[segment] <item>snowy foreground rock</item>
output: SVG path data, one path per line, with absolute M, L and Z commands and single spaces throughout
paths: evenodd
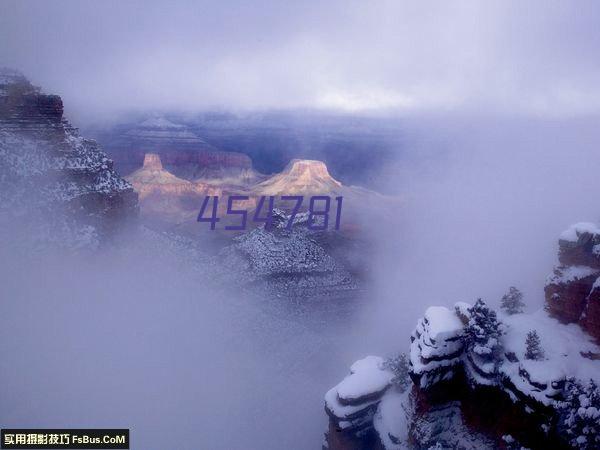
M 391 375 L 385 360 L 371 356 L 354 364 L 348 376 L 325 395 L 325 409 L 330 419 L 324 449 L 400 449 L 459 448 L 463 449 L 508 448 L 570 448 L 591 449 L 600 448 L 600 392 L 597 387 L 600 377 L 600 347 L 595 343 L 586 313 L 595 308 L 593 293 L 600 287 L 595 249 L 600 233 L 592 224 L 579 224 L 564 232 L 560 241 L 560 266 L 546 286 L 547 308 L 531 314 L 497 314 L 480 300 L 471 305 L 461 301 L 450 308 L 435 306 L 427 309 L 412 334 L 407 369 L 412 384 L 402 385 Z M 580 314 L 567 315 L 568 309 L 558 309 L 555 303 L 561 301 L 570 308 L 578 294 Z M 580 283 L 588 277 L 583 289 Z M 532 351 L 531 345 L 542 347 Z

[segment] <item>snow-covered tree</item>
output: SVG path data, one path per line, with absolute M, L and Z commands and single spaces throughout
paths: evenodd
M 511 286 L 506 294 L 502 297 L 501 302 L 501 307 L 507 314 L 511 315 L 519 313 L 522 313 L 525 305 L 523 301 L 523 294 L 515 286 Z
M 500 337 L 503 333 L 502 328 L 502 324 L 497 319 L 496 312 L 492 310 L 479 298 L 474 305 L 469 309 L 469 320 L 465 328 L 464 337 L 468 360 L 470 365 L 475 367 L 471 374 L 473 377 L 482 378 L 488 382 L 493 381 L 497 373 L 497 368 L 500 362 L 500 356 L 501 350 Z
M 592 379 L 585 385 L 578 380 L 570 379 L 566 382 L 565 393 L 565 400 L 562 406 L 561 413 L 559 420 L 559 428 L 561 432 L 565 434 L 571 447 L 581 450 L 588 450 L 600 448 L 600 391 L 595 383 Z
M 540 339 L 535 329 L 528 332 L 526 339 L 526 347 L 525 358 L 531 360 L 540 360 L 544 359 L 544 352 L 542 348 Z
M 435 445 L 430 446 L 428 449 L 429 450 L 444 450 L 444 449 L 443 445 L 439 442 L 436 442 Z
M 504 435 L 503 434 L 502 439 L 504 442 L 504 448 L 507 450 L 521 450 L 525 449 L 514 437 L 509 434 L 508 435 Z
M 400 391 L 404 391 L 409 383 L 409 368 L 408 359 L 405 354 L 400 354 L 400 355 L 386 359 L 383 363 L 383 368 L 389 370 L 394 373 L 394 377 L 392 380 L 392 384 L 398 387 Z

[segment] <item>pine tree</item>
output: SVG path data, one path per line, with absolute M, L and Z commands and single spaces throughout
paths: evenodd
M 497 368 L 500 362 L 501 345 L 499 340 L 502 334 L 502 325 L 497 319 L 496 312 L 492 310 L 479 298 L 474 305 L 469 310 L 469 322 L 465 328 L 464 339 L 467 352 L 467 356 L 471 365 L 475 366 L 471 374 L 475 378 L 482 377 L 488 380 L 487 382 L 493 381 L 497 373 Z
M 502 297 L 501 302 L 501 307 L 507 314 L 511 315 L 519 313 L 522 313 L 525 305 L 523 301 L 523 294 L 515 286 L 511 286 L 506 294 Z
M 404 392 L 409 383 L 409 368 L 408 359 L 405 354 L 400 354 L 398 356 L 386 359 L 383 363 L 383 368 L 389 370 L 394 374 L 394 378 L 391 380 L 392 384 L 398 388 L 400 392 Z
M 528 332 L 526 339 L 526 347 L 525 358 L 531 360 L 540 360 L 544 359 L 544 352 L 541 346 L 541 342 L 539 337 L 536 331 L 532 330 L 533 331 Z
M 565 389 L 565 400 L 562 405 L 559 420 L 559 430 L 567 437 L 569 445 L 573 448 L 581 450 L 590 450 L 600 448 L 600 391 L 595 382 L 591 379 L 585 386 L 577 380 L 568 379 Z

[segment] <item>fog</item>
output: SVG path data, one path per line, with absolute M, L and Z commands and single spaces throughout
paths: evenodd
M 397 208 L 367 219 L 376 257 L 368 261 L 371 277 L 362 298 L 349 309 L 301 308 L 219 285 L 178 251 L 171 253 L 134 230 L 96 254 L 31 253 L 13 240 L 28 225 L 0 221 L 0 422 L 3 427 L 130 427 L 132 449 L 319 449 L 327 423 L 322 396 L 345 375 L 351 363 L 368 354 L 387 356 L 408 350 L 410 334 L 426 307 L 482 298 L 494 307 L 511 284 L 523 290 L 528 312 L 543 306 L 543 284 L 556 259 L 557 235 L 572 222 L 599 220 L 596 195 L 600 190 L 599 72 L 600 4 L 596 2 L 361 2 L 74 2 L 4 1 L 0 5 L 0 65 L 16 67 L 47 92 L 60 94 L 75 125 L 117 118 L 121 112 L 290 109 L 327 110 L 396 120 L 403 125 L 403 145 L 373 183 L 400 199 Z
M 600 88 L 597 82 L 600 66 L 596 53 L 600 42 L 600 5 L 592 0 L 574 3 L 548 0 L 479 2 L 468 0 L 450 3 L 441 1 L 380 1 L 368 4 L 358 1 L 247 2 L 235 0 L 221 2 L 199 1 L 59 1 L 47 2 L 7 0 L 0 3 L 0 63 L 20 69 L 48 91 L 62 95 L 70 113 L 80 121 L 108 117 L 121 110 L 196 110 L 200 108 L 248 109 L 265 108 L 324 108 L 358 111 L 494 111 L 552 116 L 571 116 L 600 111 Z
M 593 198 L 600 186 L 597 118 L 562 120 L 544 120 L 525 118 L 455 116 L 438 118 L 421 117 L 407 123 L 406 145 L 411 151 L 387 171 L 387 177 L 403 200 L 394 221 L 380 224 L 381 265 L 374 272 L 380 276 L 375 297 L 378 304 L 372 311 L 372 329 L 381 331 L 380 342 L 407 349 L 407 338 L 417 317 L 430 305 L 452 306 L 457 301 L 471 302 L 480 297 L 496 308 L 509 286 L 514 285 L 523 291 L 529 313 L 543 307 L 545 281 L 557 261 L 558 235 L 572 223 L 584 221 L 598 222 L 600 211 Z
M 372 264 L 373 282 L 349 315 L 341 309 L 298 308 L 282 299 L 276 302 L 217 285 L 182 254 L 167 251 L 137 233 L 124 236 L 119 244 L 92 255 L 30 254 L 11 251 L 3 260 L 0 272 L 1 396 L 0 422 L 7 427 L 130 427 L 133 448 L 158 449 L 175 446 L 182 448 L 319 448 L 327 422 L 323 407 L 323 394 L 344 376 L 351 362 L 368 354 L 390 355 L 408 350 L 410 333 L 428 305 L 448 305 L 481 297 L 495 307 L 510 284 L 523 289 L 529 312 L 542 307 L 544 279 L 555 263 L 557 234 L 574 221 L 598 219 L 593 194 L 600 189 L 598 135 L 592 120 L 560 121 L 423 117 L 407 123 L 407 141 L 411 150 L 388 169 L 396 175 L 388 178 L 402 198 L 401 205 L 387 221 L 372 217 L 370 229 L 379 249 Z
M 323 390 L 345 372 L 345 364 L 355 356 L 351 343 L 357 330 L 330 319 L 329 325 L 316 310 L 312 316 L 294 317 L 294 308 L 267 303 L 261 299 L 215 286 L 177 253 L 167 256 L 161 247 L 130 235 L 129 244 L 94 255 L 67 258 L 63 255 L 36 254 L 34 258 L 15 256 L 3 260 L 1 273 L 0 344 L 2 382 L 0 420 L 4 427 L 80 427 L 130 428 L 132 448 L 154 449 L 237 448 L 315 448 L 321 442 L 326 423 L 322 406 Z M 342 342 L 349 334 L 348 349 Z

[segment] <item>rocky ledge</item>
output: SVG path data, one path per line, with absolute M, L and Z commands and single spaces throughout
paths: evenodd
M 18 226 L 50 225 L 62 230 L 68 229 L 76 235 L 96 242 L 114 231 L 115 223 L 137 216 L 137 195 L 130 184 L 120 177 L 113 168 L 113 162 L 102 152 L 94 141 L 81 137 L 78 132 L 63 116 L 63 105 L 60 96 L 44 94 L 21 74 L 12 70 L 0 69 L 0 187 L 0 201 L 2 217 L 9 224 L 19 222 Z M 50 233 L 54 236 L 61 236 L 65 233 Z
M 325 409 L 330 419 L 324 449 L 408 449 L 450 448 L 473 449 L 564 448 L 591 449 L 600 448 L 600 391 L 596 385 L 600 380 L 600 348 L 594 341 L 596 322 L 589 318 L 595 308 L 598 270 L 596 255 L 599 234 L 592 224 L 576 224 L 560 236 L 559 265 L 546 286 L 547 309 L 530 314 L 502 312 L 498 314 L 479 299 L 473 304 L 461 302 L 451 307 L 429 307 L 412 334 L 408 356 L 390 359 L 370 357 L 353 365 L 349 376 L 325 394 Z
M 547 308 L 550 315 L 565 323 L 578 323 L 594 337 L 600 340 L 600 228 L 591 223 L 579 223 L 572 226 L 561 234 L 559 241 L 559 265 L 555 267 L 554 272 L 548 279 L 545 290 Z

